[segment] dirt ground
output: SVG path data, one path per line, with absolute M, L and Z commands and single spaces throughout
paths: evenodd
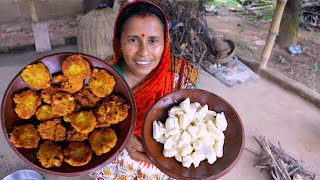
M 311 32 L 300 28 L 299 31 L 299 40 L 298 44 L 306 51 L 300 55 L 292 55 L 286 50 L 280 49 L 275 43 L 268 65 L 268 67 L 276 70 L 295 80 L 300 82 L 320 93 L 320 32 L 318 31 Z M 212 15 L 208 14 L 207 19 L 208 23 L 218 36 L 228 38 L 234 41 L 237 45 L 237 53 L 238 55 L 259 61 L 265 40 L 267 39 L 268 31 L 270 25 L 271 24 L 265 21 L 256 19 L 247 15 L 242 15 L 224 10 L 220 10 L 218 15 Z M 0 26 L 0 46 L 4 46 L 11 47 L 34 43 L 32 29 L 29 21 L 25 23 L 16 25 L 14 24 L 5 24 Z M 79 19 L 79 14 L 78 17 L 70 17 L 62 19 L 53 20 L 49 20 L 48 23 L 50 38 L 56 41 L 64 41 L 63 37 L 77 36 L 77 19 Z M 7 28 L 16 26 L 21 26 L 21 31 L 10 32 L 6 32 Z
M 32 29 L 31 22 L 23 22 L 25 23 L 15 24 L 4 24 L 0 25 L 0 46 L 5 46 L 10 47 L 21 46 L 30 44 L 34 44 L 34 39 Z M 53 40 L 57 41 L 62 40 L 66 37 L 70 37 L 78 35 L 77 34 L 77 17 L 66 17 L 62 19 L 47 20 L 49 34 L 51 41 L 52 44 L 52 40 Z M 6 32 L 7 28 L 8 29 L 14 27 L 19 27 L 22 29 L 10 32 Z
M 276 42 L 273 48 L 271 57 L 268 63 L 268 68 L 272 68 L 299 82 L 304 84 L 320 93 L 320 32 L 316 30 L 312 32 L 301 28 L 299 30 L 298 44 L 305 50 L 303 54 L 297 55 L 291 55 L 288 50 L 280 49 Z M 234 13 L 226 11 L 219 11 L 218 15 L 207 15 L 207 21 L 211 28 L 215 31 L 216 35 L 231 39 L 237 44 L 237 54 L 241 56 L 259 61 L 262 50 L 263 50 L 264 44 L 267 38 L 270 23 L 262 20 L 258 20 L 247 15 L 241 15 L 238 13 Z

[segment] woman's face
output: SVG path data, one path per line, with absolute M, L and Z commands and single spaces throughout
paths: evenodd
M 124 59 L 127 65 L 135 76 L 143 78 L 147 76 L 152 70 L 156 68 L 160 61 L 164 50 L 164 37 L 163 28 L 160 19 L 154 15 L 148 15 L 143 16 L 138 16 L 138 15 L 130 17 L 125 23 L 123 27 L 123 31 L 120 39 L 122 54 Z

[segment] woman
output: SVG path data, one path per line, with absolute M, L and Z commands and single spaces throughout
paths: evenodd
M 125 78 L 130 87 L 133 92 L 137 108 L 137 121 L 133 136 L 123 152 L 119 155 L 117 159 L 102 169 L 91 175 L 99 179 L 125 179 L 132 179 L 136 178 L 141 179 L 168 179 L 169 177 L 160 171 L 150 162 L 145 153 L 140 140 L 142 122 L 145 115 L 149 108 L 158 100 L 165 95 L 171 92 L 179 89 L 194 88 L 197 80 L 197 73 L 195 69 L 184 60 L 170 56 L 170 43 L 169 38 L 168 23 L 164 13 L 157 5 L 149 2 L 138 0 L 124 6 L 119 13 L 115 24 L 113 44 L 115 54 L 113 58 L 107 59 L 108 63 L 113 65 L 118 72 Z

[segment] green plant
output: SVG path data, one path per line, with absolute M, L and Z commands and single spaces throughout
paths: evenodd
M 312 72 L 316 73 L 320 73 L 320 66 L 316 64 L 315 66 L 310 69 Z
M 256 19 L 260 19 L 262 16 L 261 11 L 257 10 L 256 12 L 255 10 L 255 15 Z
M 258 49 L 256 47 L 252 46 L 247 42 L 240 40 L 237 44 L 238 46 L 244 49 L 251 51 L 255 51 Z
M 215 1 L 211 1 L 207 4 L 212 5 L 218 7 L 235 7 L 239 5 L 240 5 L 238 1 L 236 0 L 213 0 Z
M 281 63 L 281 64 L 286 62 L 286 58 L 280 55 L 281 56 L 278 56 L 277 60 L 276 58 L 276 63 Z
M 300 47 L 302 51 L 306 51 L 308 49 L 307 46 L 300 46 Z

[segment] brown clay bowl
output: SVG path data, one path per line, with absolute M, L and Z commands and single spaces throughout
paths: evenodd
M 235 166 L 239 159 L 243 150 L 244 144 L 244 129 L 240 117 L 232 106 L 226 101 L 220 97 L 210 92 L 203 90 L 180 90 L 166 95 L 153 105 L 145 117 L 142 132 L 142 142 L 147 154 L 156 167 L 158 167 L 161 171 L 174 178 L 179 179 L 216 179 L 222 176 L 232 169 Z M 163 144 L 156 142 L 152 135 L 152 125 L 153 121 L 161 121 L 163 124 L 168 117 L 168 111 L 174 106 L 178 106 L 185 98 L 189 97 L 191 102 L 198 102 L 202 105 L 208 104 L 209 109 L 218 112 L 224 112 L 228 123 L 227 131 L 224 131 L 225 139 L 223 157 L 218 159 L 213 165 L 209 164 L 206 160 L 201 162 L 199 166 L 195 169 L 193 165 L 189 168 L 182 167 L 182 163 L 175 160 L 175 158 L 168 158 L 163 156 Z
M 98 58 L 88 55 L 82 54 L 92 67 L 102 68 L 106 70 L 115 77 L 116 85 L 112 94 L 118 94 L 125 98 L 130 105 L 129 113 L 126 119 L 118 124 L 111 127 L 115 130 L 118 140 L 115 147 L 113 148 L 107 153 L 97 157 L 94 153 L 90 162 L 84 166 L 76 167 L 71 166 L 64 162 L 60 167 L 51 168 L 47 169 L 42 166 L 36 157 L 37 149 L 32 149 L 16 148 L 9 140 L 9 135 L 13 130 L 15 126 L 30 123 L 37 125 L 35 116 L 33 116 L 28 120 L 21 120 L 16 114 L 14 110 L 15 105 L 13 99 L 14 94 L 28 87 L 26 83 L 22 79 L 20 75 L 22 71 L 19 72 L 11 82 L 7 88 L 4 95 L 1 108 L 1 124 L 4 135 L 10 147 L 16 154 L 19 157 L 25 162 L 35 169 L 45 173 L 63 176 L 75 176 L 86 175 L 109 163 L 123 150 L 133 134 L 133 130 L 135 125 L 136 113 L 136 108 L 133 96 L 129 87 L 126 82 L 116 70 Z M 64 59 L 69 56 L 76 53 L 57 53 L 59 54 L 54 54 L 43 57 L 31 63 L 31 64 L 41 62 L 48 68 L 51 74 L 53 74 L 61 71 L 61 66 Z M 67 144 L 62 144 L 63 148 Z

